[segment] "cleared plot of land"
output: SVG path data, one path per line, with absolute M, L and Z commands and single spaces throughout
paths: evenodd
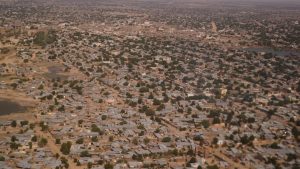
M 11 100 L 18 102 L 22 105 L 27 106 L 34 106 L 36 104 L 36 100 L 33 100 L 35 99 L 29 97 L 23 93 L 19 91 L 7 89 L 1 89 L 0 92 L 0 99 L 4 99 Z
M 14 65 L 17 61 L 16 56 L 16 50 L 14 48 L 10 47 L 1 48 L 1 45 L 0 47 L 2 50 L 3 51 L 3 49 L 5 49 L 9 51 L 2 53 L 4 52 L 1 52 L 0 55 L 0 64 L 4 63 L 6 64 L 10 63 L 14 63 Z

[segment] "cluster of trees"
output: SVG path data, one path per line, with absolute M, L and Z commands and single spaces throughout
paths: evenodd
M 155 159 L 159 158 L 160 157 L 180 156 L 186 155 L 190 156 L 194 156 L 195 154 L 195 152 L 190 148 L 186 150 L 186 149 L 179 150 L 175 148 L 172 150 L 170 150 L 164 153 L 152 153 L 145 155 L 138 154 L 134 154 L 132 155 L 132 159 L 138 161 L 143 161 L 145 157 L 146 158 L 149 157 Z
M 15 142 L 11 142 L 10 144 L 10 148 L 14 150 L 18 149 L 21 145 L 20 144 Z
M 41 31 L 36 34 L 33 40 L 33 43 L 40 46 L 44 47 L 48 44 L 54 43 L 57 40 L 57 36 L 55 31 L 54 30 L 50 30 L 47 32 Z
M 21 127 L 25 126 L 29 124 L 29 121 L 25 120 L 20 122 Z M 13 120 L 11 123 L 11 127 L 16 127 L 17 125 L 17 121 Z M 34 125 L 32 124 L 30 124 L 30 126 Z M 31 128 L 32 127 L 30 127 L 30 128 Z
M 50 126 L 46 125 L 42 120 L 39 125 L 40 125 L 42 131 L 47 131 L 49 127 Z
M 13 151 L 14 150 L 18 149 L 21 145 L 18 143 L 15 142 L 19 140 L 14 136 L 12 136 L 11 139 L 10 147 Z
M 82 84 L 81 86 L 82 81 L 74 80 L 69 82 L 69 87 L 77 91 L 78 94 L 82 95 L 83 91 L 83 89 Z
M 7 54 L 10 50 L 8 48 L 4 47 L 5 48 L 0 48 L 0 54 Z
M 11 123 L 11 127 L 16 127 L 17 125 L 17 123 L 14 119 Z
M 255 138 L 253 135 L 249 136 L 247 135 L 243 135 L 240 139 L 241 143 L 244 144 L 251 144 L 252 142 Z
M 155 115 L 155 111 L 147 106 L 145 104 L 143 107 L 139 109 L 140 114 L 141 113 L 144 113 L 148 116 L 154 116 Z
M 69 164 L 67 159 L 65 157 L 61 157 L 61 161 L 65 168 L 69 168 Z

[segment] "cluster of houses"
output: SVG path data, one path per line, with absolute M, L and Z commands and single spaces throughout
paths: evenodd
M 41 24 L 24 22 L 13 26 L 14 30 L 21 30 L 18 43 L 9 42 L 17 48 L 16 54 L 18 62 L 5 64 L 0 64 L 0 76 L 13 77 L 6 81 L 0 81 L 0 89 L 12 89 L 25 93 L 39 102 L 33 111 L 35 119 L 27 123 L 20 121 L 0 121 L 0 129 L 4 136 L 0 138 L 0 168 L 67 168 L 66 159 L 58 156 L 62 153 L 78 167 L 95 168 L 171 168 L 175 169 L 188 168 L 270 168 L 292 168 L 299 164 L 298 154 L 299 128 L 299 57 L 293 57 L 287 54 L 225 46 L 223 36 L 241 37 L 237 33 L 243 34 L 242 25 L 251 23 L 232 23 L 232 19 L 216 20 L 211 23 L 211 19 L 196 17 L 178 17 L 167 12 L 163 12 L 147 16 L 143 14 L 125 15 L 118 15 L 102 9 L 99 13 L 92 8 L 89 14 L 81 17 L 60 11 L 59 7 L 53 10 L 60 14 L 60 20 L 50 21 L 45 19 Z M 57 39 L 43 47 L 33 43 L 36 33 L 54 29 Z M 263 43 L 257 27 L 250 27 L 249 42 Z M 274 25 L 270 22 L 262 24 L 268 24 L 280 34 L 280 28 L 295 31 L 282 23 Z M 48 145 L 55 139 L 55 148 L 61 151 L 56 154 Z M 275 44 L 284 47 L 289 39 L 283 41 L 271 40 Z M 49 134 L 49 138 L 37 137 L 38 132 Z M 0 26 L 6 28 L 11 26 L 6 19 Z M 275 34 L 266 33 L 265 37 L 276 38 Z M 231 29 L 224 25 L 226 21 L 231 23 Z M 168 31 L 169 35 L 176 33 L 181 35 L 165 36 Z M 92 23 L 84 24 L 88 18 Z M 70 145 L 69 150 L 65 148 L 66 143 Z M 53 11 L 45 8 L 52 16 Z M 241 31 L 235 33 L 233 29 Z

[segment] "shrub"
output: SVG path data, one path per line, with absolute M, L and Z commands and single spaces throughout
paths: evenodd
M 162 140 L 162 142 L 170 142 L 171 140 L 171 138 L 169 137 L 164 137 Z

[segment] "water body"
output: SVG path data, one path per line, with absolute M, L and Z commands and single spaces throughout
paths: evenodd
M 22 106 L 19 104 L 15 102 L 8 100 L 0 100 L 0 115 L 5 115 L 13 113 L 21 113 L 26 111 L 27 109 L 26 107 Z
M 52 67 L 48 67 L 49 74 L 50 73 L 54 73 L 55 74 L 63 72 L 63 67 L 61 66 L 50 66 Z
M 300 56 L 300 52 L 299 51 L 285 50 L 278 50 L 270 48 L 245 48 L 244 50 L 246 51 L 260 53 L 260 52 L 271 53 L 272 55 L 279 56 Z
M 64 67 L 62 66 L 50 66 L 52 67 L 48 67 L 48 73 L 45 73 L 45 76 L 51 79 L 58 79 L 56 78 L 64 79 L 68 77 L 65 75 L 60 74 L 64 71 Z

